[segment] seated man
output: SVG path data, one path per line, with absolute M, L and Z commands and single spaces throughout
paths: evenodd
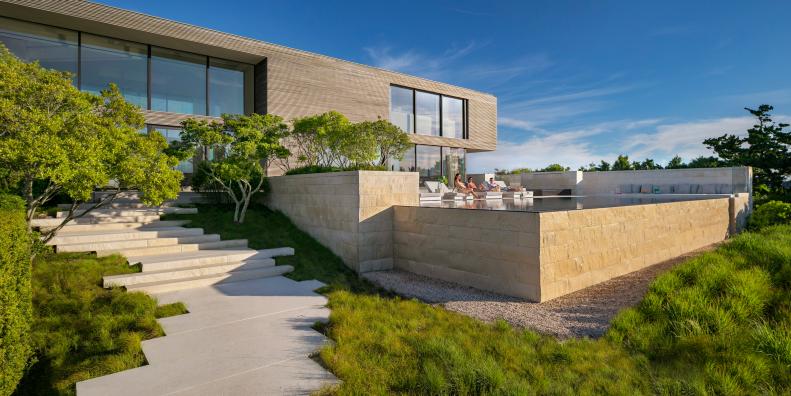
M 493 178 L 490 178 L 488 183 L 485 181 L 480 184 L 479 187 L 478 191 L 487 192 L 500 192 L 500 186 L 495 183 Z

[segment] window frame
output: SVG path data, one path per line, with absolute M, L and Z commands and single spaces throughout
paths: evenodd
M 416 93 L 420 92 L 439 96 L 439 133 L 438 137 L 446 137 L 443 133 L 443 98 L 446 97 L 459 100 L 462 102 L 462 139 L 466 140 L 469 139 L 468 105 L 468 99 L 452 95 L 443 94 L 438 92 L 415 88 L 399 84 L 391 83 L 389 87 L 395 87 L 412 91 L 412 113 L 413 117 L 412 124 L 412 134 L 417 134 L 423 136 L 436 136 L 434 135 L 425 135 L 417 133 L 417 112 Z M 389 102 L 388 113 L 392 107 L 392 95 L 389 91 Z M 460 139 L 453 137 L 447 137 L 449 138 Z

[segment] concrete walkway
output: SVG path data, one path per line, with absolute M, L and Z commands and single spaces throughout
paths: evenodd
M 167 336 L 145 341 L 141 344 L 149 365 L 77 383 L 77 394 L 81 396 L 98 395 L 251 395 L 309 394 L 323 386 L 337 382 L 334 376 L 309 357 L 328 341 L 325 337 L 311 328 L 317 321 L 327 321 L 329 313 L 324 297 L 313 292 L 321 283 L 317 281 L 298 282 L 279 276 L 162 293 L 155 296 L 161 304 L 180 301 L 185 303 L 190 313 L 159 320 Z

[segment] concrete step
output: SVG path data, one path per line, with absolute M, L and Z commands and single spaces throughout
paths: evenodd
M 177 227 L 185 225 L 189 223 L 189 220 L 158 220 L 150 222 L 106 223 L 90 224 L 75 224 L 71 223 L 66 225 L 59 231 L 58 235 L 62 235 L 74 232 L 99 232 L 117 230 L 151 230 L 166 227 Z M 44 229 L 51 228 L 53 227 L 42 227 Z
M 221 283 L 227 283 L 236 282 L 253 279 L 265 278 L 277 276 L 293 271 L 293 267 L 288 265 L 241 270 L 213 275 L 198 276 L 179 280 L 175 282 L 170 280 L 138 284 L 127 286 L 127 291 L 140 291 L 152 294 L 187 289 L 191 288 L 209 286 Z
M 126 209 L 122 208 L 96 209 L 89 212 L 83 215 L 83 218 L 112 217 L 125 217 L 148 216 L 158 216 L 164 214 L 198 214 L 198 208 L 163 207 L 161 208 L 148 208 Z M 63 218 L 68 215 L 68 211 L 60 211 L 56 213 L 56 218 Z M 76 211 L 77 216 L 85 212 L 84 210 Z
M 49 245 L 70 244 L 99 242 L 120 241 L 169 237 L 179 237 L 203 235 L 204 230 L 200 228 L 168 227 L 164 227 L 148 230 L 130 229 L 94 231 L 72 232 L 60 232 L 48 242 Z
M 68 224 L 94 224 L 117 223 L 148 223 L 159 220 L 159 214 L 152 214 L 150 215 L 138 215 L 124 216 L 102 217 L 82 217 L 71 220 Z M 43 218 L 39 219 L 34 219 L 30 222 L 33 227 L 54 227 L 60 225 L 64 219 L 61 218 Z
M 200 250 L 226 249 L 233 248 L 246 248 L 248 241 L 245 239 L 238 239 L 234 240 L 221 240 L 199 243 L 195 243 L 175 244 L 163 246 L 157 246 L 123 249 L 113 249 L 96 251 L 98 257 L 105 256 L 114 254 L 118 254 L 129 257 L 136 257 L 177 253 L 192 252 Z
M 218 249 L 216 250 L 202 250 L 191 252 L 166 254 L 150 256 L 127 256 L 128 262 L 131 264 L 141 263 L 143 272 L 190 267 L 236 262 L 267 257 L 255 257 L 259 251 L 252 249 Z
M 273 267 L 276 262 L 272 259 L 257 259 L 238 262 L 174 269 L 107 276 L 103 278 L 103 287 L 122 286 L 131 286 L 145 283 L 164 282 L 168 281 L 175 282 L 190 278 L 194 278 L 213 275 L 220 275 L 226 273 Z
M 170 202 L 166 202 L 161 205 L 157 206 L 146 205 L 141 202 L 119 202 L 113 201 L 113 202 L 103 205 L 101 209 L 136 209 L 159 208 L 171 207 L 172 204 Z M 76 209 L 79 210 L 85 210 L 90 208 L 95 204 L 91 203 L 84 203 L 78 205 Z M 58 210 L 67 211 L 71 208 L 71 204 L 58 204 L 57 206 Z
M 106 251 L 115 252 L 130 249 L 170 246 L 181 244 L 196 244 L 200 243 L 220 241 L 220 236 L 217 234 L 208 234 L 206 235 L 198 235 L 171 237 L 157 237 L 146 239 L 139 239 L 108 241 L 98 241 L 56 245 L 56 252 L 102 252 Z

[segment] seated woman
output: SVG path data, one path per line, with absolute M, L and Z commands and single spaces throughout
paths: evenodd
M 472 179 L 472 177 L 468 177 L 466 187 L 470 189 L 472 191 L 481 191 L 479 186 L 475 184 L 475 183 Z
M 461 177 L 459 173 L 456 173 L 454 177 L 454 186 L 457 192 L 463 193 L 465 194 L 469 194 L 473 192 L 473 189 L 470 188 L 463 182 Z

